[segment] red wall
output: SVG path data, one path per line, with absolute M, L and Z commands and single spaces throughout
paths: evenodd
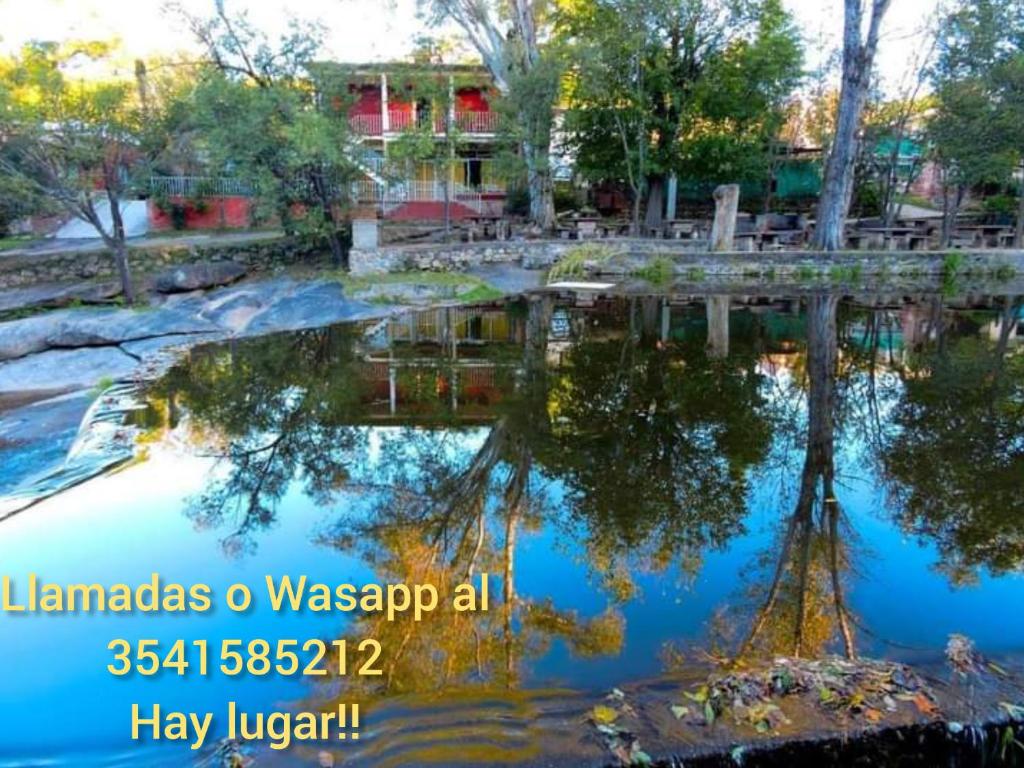
M 361 87 L 353 87 L 353 93 L 358 94 L 356 101 L 349 110 L 349 115 L 369 115 L 380 114 L 381 106 L 381 95 L 380 88 L 376 86 L 363 86 Z
M 456 95 L 456 108 L 461 111 L 484 112 L 488 112 L 490 108 L 485 95 L 479 88 L 463 88 L 458 91 Z
M 195 209 L 193 204 L 180 197 L 172 197 L 167 201 L 172 204 L 181 204 L 186 206 L 185 229 L 242 229 L 250 227 L 250 199 L 245 197 L 222 197 L 208 199 L 206 209 L 201 212 Z M 170 211 L 164 212 L 157 208 L 151 198 L 148 202 L 149 221 L 151 230 L 162 231 L 174 229 Z

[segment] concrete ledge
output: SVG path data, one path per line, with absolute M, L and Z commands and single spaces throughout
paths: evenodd
M 951 251 L 845 251 L 826 254 L 807 251 L 745 252 L 709 253 L 701 243 L 644 239 L 611 239 L 580 242 L 559 240 L 505 241 L 442 245 L 388 246 L 370 250 L 352 250 L 350 260 L 352 272 L 357 275 L 418 270 L 450 271 L 492 263 L 515 263 L 529 269 L 547 268 L 558 262 L 570 250 L 582 244 L 603 246 L 617 252 L 613 258 L 587 265 L 589 274 L 628 275 L 656 258 L 670 259 L 677 274 L 700 273 L 717 276 L 777 276 L 825 273 L 846 270 L 868 275 L 900 274 L 909 276 L 960 273 L 992 274 L 1000 271 L 1013 274 L 1024 271 L 1024 251 L 1009 250 Z

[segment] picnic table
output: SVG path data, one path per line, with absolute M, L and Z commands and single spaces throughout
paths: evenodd
M 557 231 L 562 239 L 570 239 L 574 238 L 579 240 L 597 238 L 601 233 L 598 228 L 602 220 L 599 216 L 579 215 L 563 218 L 556 226 Z
M 760 232 L 758 238 L 761 250 L 779 248 L 786 246 L 798 246 L 803 244 L 806 232 L 802 229 L 786 228 L 784 229 L 769 229 Z
M 665 222 L 664 230 L 666 238 L 671 239 L 697 239 L 702 237 L 710 228 L 709 224 L 703 220 L 691 219 L 670 219 Z
M 847 235 L 847 242 L 853 249 L 859 249 L 865 245 L 869 247 L 880 247 L 887 250 L 896 250 L 900 244 L 906 244 L 911 248 L 914 241 L 927 241 L 927 235 L 921 235 L 915 227 L 899 226 L 889 227 L 881 226 L 873 227 L 858 227 L 850 231 Z
M 975 247 L 985 248 L 991 245 L 999 245 L 1007 234 L 1013 235 L 1013 226 L 1005 224 L 975 224 L 973 225 L 957 225 L 954 230 L 954 234 L 964 235 L 971 239 L 971 244 Z

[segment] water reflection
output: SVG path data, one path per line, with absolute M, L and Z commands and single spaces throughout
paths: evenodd
M 201 527 L 220 530 L 229 556 L 252 555 L 276 520 L 284 494 L 295 482 L 325 513 L 317 544 L 362 560 L 381 581 L 430 582 L 450 588 L 487 572 L 500 588 L 487 615 L 438 612 L 421 622 L 360 617 L 343 630 L 347 639 L 376 638 L 384 647 L 381 678 L 349 677 L 317 686 L 309 696 L 328 707 L 333 700 L 403 703 L 405 721 L 424 703 L 516 701 L 522 723 L 536 723 L 544 694 L 530 670 L 560 644 L 576 659 L 622 658 L 622 676 L 630 675 L 626 607 L 646 598 L 641 584 L 665 578 L 693 586 L 707 557 L 750 535 L 752 512 L 769 515 L 769 528 L 727 603 L 705 617 L 710 627 L 697 641 L 727 657 L 857 655 L 863 622 L 851 606 L 850 593 L 870 563 L 871 543 L 859 540 L 866 513 L 848 513 L 865 488 L 885 491 L 876 513 L 935 545 L 940 556 L 935 566 L 956 586 L 973 581 L 982 568 L 995 575 L 1020 572 L 1024 563 L 1021 480 L 1024 475 L 1024 361 L 1018 338 L 1021 299 L 999 299 L 992 310 L 952 309 L 941 296 L 902 305 L 843 302 L 828 294 L 771 301 L 729 296 L 584 299 L 546 294 L 483 308 L 430 310 L 372 325 L 339 327 L 197 351 L 151 391 L 158 431 L 182 423 L 190 442 L 224 459 L 204 493 L 190 501 L 186 513 Z M 587 570 L 605 604 L 586 609 L 518 589 L 524 535 L 550 535 L 557 549 Z M 532 747 L 528 732 L 511 728 L 507 717 L 435 727 L 416 755 L 440 761 L 469 732 L 515 757 Z M 381 725 L 383 737 L 365 754 L 379 758 L 397 732 Z M 661 611 L 687 610 L 664 600 Z M 583 684 L 567 669 L 560 679 Z

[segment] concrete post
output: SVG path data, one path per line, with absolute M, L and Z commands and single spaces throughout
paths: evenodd
M 353 220 L 352 225 L 352 248 L 356 250 L 373 250 L 378 248 L 380 243 L 379 234 L 379 221 L 375 218 L 358 218 Z
M 382 133 L 388 133 L 390 130 L 390 119 L 388 93 L 388 82 L 386 73 L 381 73 L 380 77 L 381 101 Z
M 711 252 L 729 251 L 733 250 L 733 244 L 736 226 L 740 190 L 739 185 L 732 184 L 718 186 L 714 191 L 715 211 L 711 240 Z
M 672 220 L 677 218 L 678 178 L 674 173 L 669 176 L 666 200 L 666 204 L 665 219 Z

